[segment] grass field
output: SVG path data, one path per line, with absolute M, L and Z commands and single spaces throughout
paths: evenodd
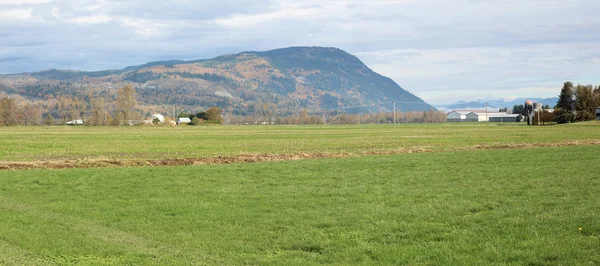
M 101 159 L 139 159 L 186 158 L 238 155 L 262 153 L 277 154 L 312 153 L 316 152 L 337 153 L 349 152 L 354 153 L 389 151 L 410 148 L 422 148 L 437 151 L 451 150 L 479 145 L 491 145 L 554 143 L 573 141 L 600 140 L 600 122 L 545 127 L 530 127 L 519 125 L 503 125 L 478 123 L 421 125 L 417 124 L 401 125 L 394 127 L 390 125 L 316 126 L 272 126 L 186 127 L 42 127 L 0 128 L 0 161 L 35 161 Z
M 83 157 L 146 158 L 204 156 L 246 153 L 347 152 L 377 151 L 426 146 L 436 152 L 204 166 L 12 170 L 0 170 L 0 265 L 243 265 L 352 265 L 356 264 L 395 265 L 599 265 L 600 258 L 600 145 L 588 145 L 518 149 L 456 150 L 477 145 L 499 145 L 600 141 L 600 123 L 533 128 L 517 126 L 447 125 L 358 126 L 298 127 L 132 128 L 12 128 L 0 128 L 3 161 L 28 161 Z M 168 138 L 174 150 L 163 152 L 162 148 L 171 147 L 157 140 Z M 63 150 L 68 143 L 77 143 L 81 149 Z M 25 143 L 26 149 L 20 151 L 17 143 Z M 134 143 L 141 138 L 143 146 Z

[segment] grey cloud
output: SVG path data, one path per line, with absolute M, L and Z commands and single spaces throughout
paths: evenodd
M 290 0 L 268 1 L 249 0 L 195 1 L 89 0 L 77 1 L 56 0 L 45 3 L 18 5 L 0 5 L 0 8 L 23 8 L 32 10 L 32 19 L 14 19 L 0 18 L 0 58 L 20 58 L 0 63 L 0 74 L 56 68 L 68 68 L 86 70 L 115 69 L 157 60 L 205 58 L 248 50 L 264 50 L 297 45 L 335 46 L 356 54 L 375 70 L 387 75 L 419 96 L 434 98 L 435 91 L 442 93 L 449 90 L 460 92 L 470 91 L 474 94 L 500 95 L 520 87 L 547 87 L 563 78 L 573 79 L 592 76 L 598 72 L 600 33 L 600 18 L 595 14 L 600 8 L 600 2 L 592 0 L 532 0 L 528 1 L 506 0 L 458 0 L 356 1 L 352 2 L 326 1 L 294 1 Z M 477 85 L 465 84 L 464 80 L 470 80 Z

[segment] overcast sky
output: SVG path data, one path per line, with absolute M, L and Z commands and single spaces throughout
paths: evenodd
M 292 46 L 319 46 L 338 47 L 357 56 L 375 71 L 390 77 L 403 87 L 432 104 L 483 98 L 550 97 L 558 96 L 562 82 L 569 80 L 579 83 L 600 84 L 600 0 L 373 0 L 365 1 L 233 0 L 203 1 L 83 0 L 77 1 L 55 0 L 0 0 L 0 73 L 14 73 L 35 71 L 53 68 L 83 70 L 116 69 L 158 60 L 211 58 L 219 55 L 244 51 L 259 51 Z

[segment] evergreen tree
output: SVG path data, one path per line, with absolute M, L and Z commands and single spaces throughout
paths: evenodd
M 564 84 L 561 90 L 558 101 L 556 106 L 559 110 L 556 116 L 557 122 L 562 123 L 569 122 L 573 122 L 574 118 L 574 93 L 573 86 L 572 82 L 568 81 L 564 83 Z

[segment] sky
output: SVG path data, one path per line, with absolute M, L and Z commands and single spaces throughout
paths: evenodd
M 355 55 L 376 72 L 391 78 L 404 88 L 434 105 L 464 100 L 534 97 L 557 97 L 563 81 L 570 80 L 576 83 L 600 85 L 600 0 L 379 0 L 359 1 L 241 0 L 197 1 L 184 0 L 166 1 L 120 0 L 0 0 L 0 73 L 19 73 L 51 69 L 94 70 L 117 69 L 159 60 L 208 58 L 245 51 L 261 51 L 292 46 L 314 46 L 337 47 Z

